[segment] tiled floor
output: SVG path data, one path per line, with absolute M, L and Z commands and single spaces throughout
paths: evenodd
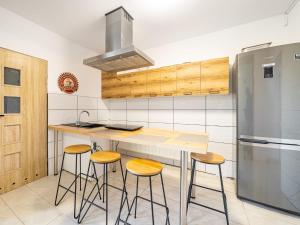
M 32 225 L 72 225 L 77 224 L 73 217 L 73 196 L 69 193 L 58 207 L 54 207 L 54 199 L 58 177 L 49 176 L 10 192 L 0 196 L 0 225 L 17 225 L 21 224 Z M 238 200 L 235 194 L 235 182 L 229 179 L 225 179 L 225 187 L 228 200 L 230 223 L 232 225 L 300 225 L 300 217 L 295 216 L 267 208 L 251 203 Z M 168 204 L 170 208 L 171 225 L 178 224 L 179 200 L 179 169 L 174 167 L 166 166 L 163 172 Z M 191 205 L 188 214 L 188 224 L 193 225 L 224 225 L 226 224 L 224 215 Z M 150 204 L 139 200 L 138 205 L 137 219 L 130 218 L 129 221 L 132 224 L 146 225 L 151 223 L 151 217 Z M 121 193 L 115 190 L 109 190 L 109 224 L 114 224 L 119 208 Z M 222 205 L 221 196 L 206 190 L 201 190 L 197 192 L 197 200 L 215 207 L 222 209 Z M 96 225 L 105 224 L 105 213 L 96 208 L 91 209 L 81 224 Z M 202 173 L 198 173 L 197 182 L 215 188 L 219 186 L 219 181 L 218 177 Z M 154 200 L 162 202 L 162 197 L 161 186 L 159 177 L 155 177 L 153 182 L 154 188 Z M 155 206 L 155 220 L 156 224 L 165 224 L 165 210 Z M 142 196 L 149 197 L 149 192 L 148 179 L 141 178 L 140 181 L 140 192 Z M 134 177 L 129 175 L 128 180 L 128 190 L 132 199 L 135 189 L 135 185 L 136 181 Z M 109 179 L 110 183 L 116 185 L 121 185 L 120 173 L 118 169 L 118 173 L 111 173 Z M 66 172 L 63 177 L 65 184 L 69 183 L 73 177 Z

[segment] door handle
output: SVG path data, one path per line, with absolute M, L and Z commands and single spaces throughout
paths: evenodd
M 264 144 L 268 144 L 271 143 L 266 140 L 251 139 L 249 138 L 241 138 L 237 140 L 239 140 L 239 141 L 251 143 Z

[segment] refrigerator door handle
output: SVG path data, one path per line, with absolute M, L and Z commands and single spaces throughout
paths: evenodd
M 270 142 L 266 140 L 253 139 L 249 138 L 240 138 L 237 140 L 244 142 L 252 143 L 265 144 L 269 144 Z

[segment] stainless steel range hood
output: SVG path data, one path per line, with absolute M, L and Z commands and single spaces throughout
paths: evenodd
M 104 54 L 86 59 L 82 62 L 86 65 L 108 72 L 117 72 L 140 68 L 154 65 L 154 61 L 149 57 L 141 51 L 134 47 L 132 43 L 133 36 L 133 32 L 132 25 L 133 18 L 122 6 L 116 9 L 106 14 L 105 13 L 106 19 L 106 52 Z

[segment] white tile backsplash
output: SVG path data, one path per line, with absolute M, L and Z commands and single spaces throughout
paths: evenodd
M 208 151 L 214 152 L 223 155 L 227 160 L 222 169 L 224 176 L 235 177 L 236 159 L 236 152 L 235 137 L 236 125 L 234 121 L 235 112 L 233 104 L 233 95 L 196 96 L 168 97 L 126 99 L 117 99 L 105 100 L 81 96 L 67 95 L 49 94 L 49 124 L 55 124 L 76 122 L 78 113 L 82 110 L 87 110 L 91 113 L 88 119 L 84 113 L 81 121 L 97 121 L 104 123 L 116 123 L 136 125 L 141 125 L 145 127 L 183 131 L 202 132 L 206 131 L 209 135 L 209 141 Z M 130 144 L 120 143 L 119 147 L 129 152 L 144 153 L 140 155 L 150 157 L 157 159 L 160 157 L 170 164 L 174 163 L 178 166 L 179 154 L 173 154 L 175 152 L 157 148 L 155 149 Z M 49 145 L 49 164 L 53 163 L 53 132 L 50 131 L 48 135 Z M 200 164 L 196 167 L 200 170 L 218 174 L 218 169 L 208 165 Z M 49 173 L 53 172 L 53 165 L 49 165 Z M 75 109 L 73 110 L 64 110 L 66 109 Z M 62 140 L 61 135 L 59 140 Z M 162 158 L 167 157 L 167 159 Z
M 109 118 L 110 113 L 109 115 L 109 110 L 105 109 L 101 110 L 103 109 L 99 110 L 98 111 L 98 120 L 101 121 L 108 121 L 110 117 Z
M 173 130 L 173 124 L 171 123 L 157 123 L 149 122 L 149 128 L 157 128 L 166 129 Z
M 174 124 L 174 130 L 177 131 L 185 131 L 200 132 L 205 132 L 205 126 L 201 125 L 194 125 L 178 124 Z
M 127 121 L 138 121 L 142 122 L 144 121 L 148 121 L 148 112 L 150 111 L 146 110 L 134 110 L 130 109 L 132 110 L 127 110 Z
M 173 123 L 173 110 L 149 110 L 149 122 L 166 123 Z
M 206 131 L 209 135 L 209 141 L 218 142 L 229 143 L 233 143 L 233 127 L 228 127 L 210 126 L 206 126 Z
M 77 118 L 77 110 L 48 110 L 48 124 L 54 124 L 71 123 L 76 122 Z
M 97 103 L 98 104 L 97 98 L 89 97 L 84 97 L 78 96 L 78 108 L 79 110 L 94 109 L 98 109 Z
M 206 109 L 233 109 L 233 98 L 232 94 L 228 94 L 230 95 L 210 95 L 206 97 Z
M 109 103 L 109 109 L 126 110 L 126 99 L 121 99 L 117 100 L 110 100 Z
M 127 109 L 140 109 L 147 110 L 149 106 L 149 100 L 147 99 L 140 98 L 142 99 L 136 98 L 138 99 L 128 99 L 127 102 Z
M 206 110 L 206 125 L 224 126 L 233 126 L 233 118 L 232 113 L 233 115 L 233 110 Z
M 48 109 L 60 109 L 58 110 L 67 109 L 77 109 L 77 96 L 73 95 L 57 94 L 48 93 Z
M 205 110 L 174 110 L 174 123 L 179 124 L 192 124 L 205 125 Z
M 126 121 L 126 110 L 110 110 L 110 119 L 116 121 Z
M 182 96 L 174 98 L 174 109 L 186 109 L 184 110 L 193 109 L 205 109 L 205 97 L 201 96 Z
M 158 97 L 154 98 L 150 98 L 149 101 L 149 109 L 173 109 L 173 97 Z
M 110 101 L 109 100 L 99 99 L 98 100 L 98 109 L 103 110 L 109 109 L 110 107 L 109 108 L 110 104 Z
M 89 112 L 89 116 L 87 113 L 82 113 L 81 118 L 80 117 L 81 122 L 94 122 L 98 121 L 98 110 L 93 110 L 85 109 L 85 111 Z M 78 110 L 78 120 L 79 118 L 80 113 L 84 110 Z

